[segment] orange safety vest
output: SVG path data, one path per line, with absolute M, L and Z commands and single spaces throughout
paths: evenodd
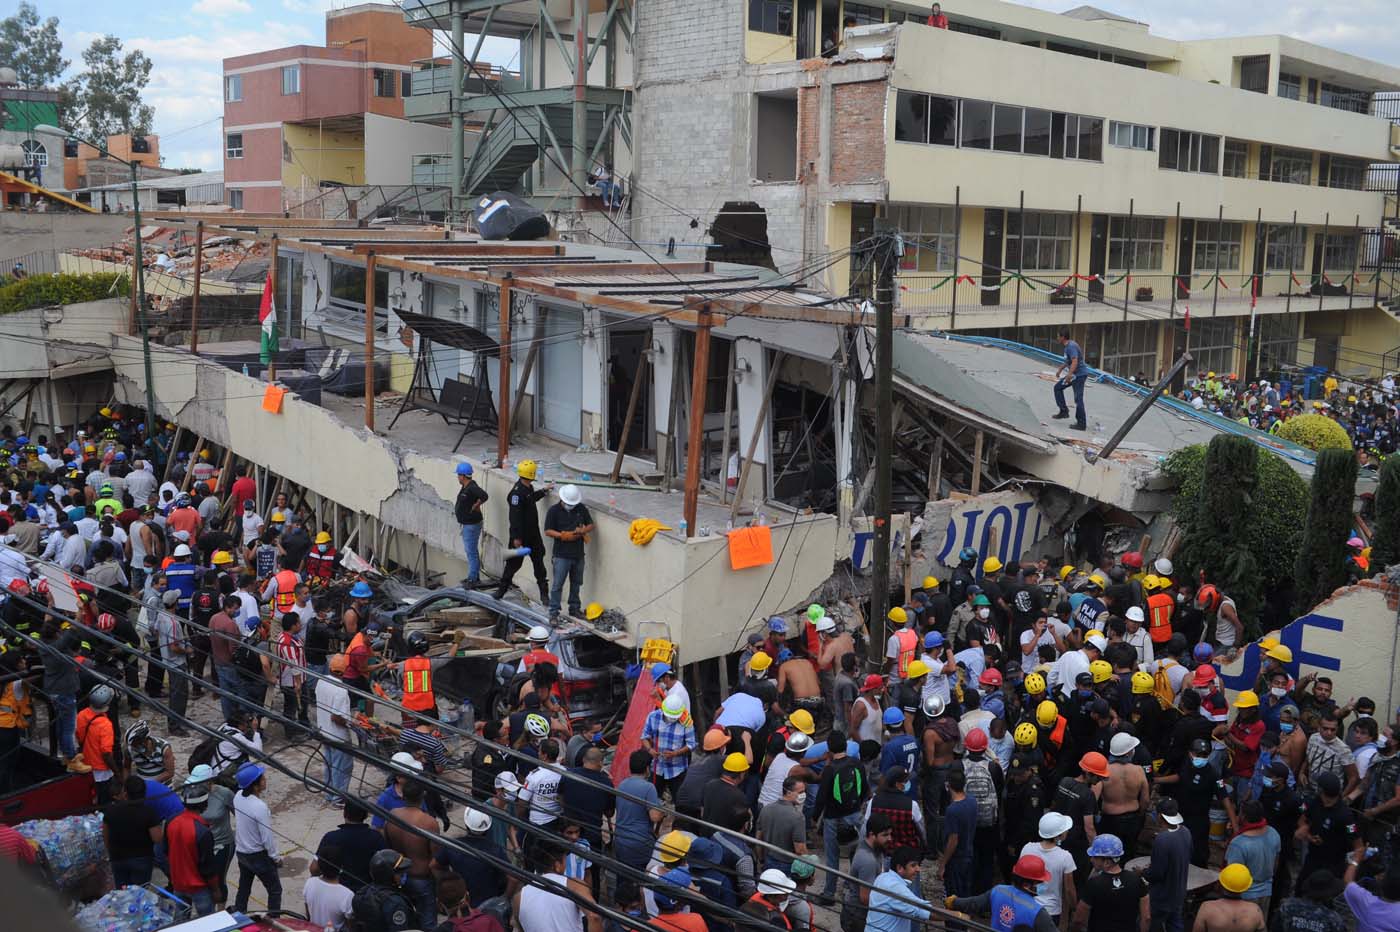
M 7 684 L 0 696 L 0 728 L 11 729 L 19 729 L 27 727 L 28 722 L 32 714 L 32 704 L 27 694 L 20 698 L 16 697 L 14 688 L 16 684 L 12 682 Z
M 895 633 L 898 642 L 899 650 L 896 662 L 896 671 L 898 676 L 901 680 L 906 677 L 908 668 L 914 659 L 918 646 L 918 635 L 913 631 L 906 628 Z
M 402 662 L 402 672 L 403 688 L 402 705 L 409 710 L 421 712 L 435 708 L 435 699 L 432 689 L 431 659 L 424 657 L 410 657 Z
M 284 569 L 275 574 L 274 578 L 277 584 L 277 591 L 274 597 L 274 606 L 279 620 L 282 615 L 292 611 L 295 604 L 295 588 L 300 581 L 298 575 L 295 571 Z
M 1149 634 L 1151 641 L 1155 644 L 1165 643 L 1170 640 L 1172 633 L 1171 619 L 1174 611 L 1174 600 L 1171 595 L 1164 593 L 1158 593 L 1149 597 L 1147 601 L 1149 613 Z

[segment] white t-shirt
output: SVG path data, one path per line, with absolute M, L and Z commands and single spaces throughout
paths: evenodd
M 558 798 L 560 775 L 555 771 L 539 766 L 528 774 L 517 798 L 522 802 L 529 803 L 529 821 L 536 825 L 549 824 L 561 815 L 561 805 Z
M 759 793 L 758 799 L 759 805 L 766 805 L 778 801 L 782 795 L 782 786 L 787 776 L 798 763 L 783 752 L 772 761 Z
M 260 612 L 258 600 L 253 594 L 239 590 L 236 594 L 240 601 L 242 606 L 235 620 L 246 635 L 256 628 L 260 620 Z
M 950 701 L 951 696 L 948 675 L 942 672 L 944 661 L 931 656 L 927 653 L 922 653 L 921 658 L 931 671 L 925 678 L 921 695 L 921 701 L 927 700 L 931 696 L 937 695 L 946 703 Z
M 318 730 L 327 737 L 344 741 L 349 739 L 349 726 L 337 725 L 330 719 L 333 713 L 348 721 L 351 717 L 351 705 L 348 690 L 337 681 L 329 678 L 324 678 L 317 681 L 315 692 Z
M 535 932 L 583 932 L 584 926 L 579 908 L 573 901 L 549 889 L 528 885 L 522 888 L 520 896 L 518 921 L 520 928 Z M 566 877 L 556 873 L 545 873 L 542 878 L 562 887 L 566 884 Z
M 1224 651 L 1234 647 L 1236 642 L 1236 630 L 1233 625 L 1221 617 L 1218 612 L 1215 630 L 1217 646 L 1220 651 Z M 1222 600 L 1221 610 L 1227 603 L 1232 609 L 1236 608 L 1234 600 L 1227 597 Z
M 1056 663 L 1052 670 L 1052 681 L 1055 688 L 1067 697 L 1073 694 L 1077 677 L 1080 672 L 1089 672 L 1089 660 L 1083 650 L 1072 650 L 1066 652 Z
M 1054 646 L 1055 641 L 1048 625 L 1035 641 L 1035 645 L 1028 654 L 1024 652 L 1024 646 L 1032 641 L 1035 636 L 1034 629 L 1028 629 L 1020 635 L 1020 643 L 1022 647 L 1021 664 L 1023 672 L 1027 674 L 1033 672 L 1040 662 L 1038 652 L 1041 645 L 1048 645 Z
M 304 887 L 303 895 L 309 921 L 320 928 L 344 929 L 346 920 L 352 912 L 353 892 L 339 883 L 330 883 L 318 877 L 309 877 Z
M 246 513 L 241 517 L 242 531 L 242 543 L 246 546 L 253 542 L 258 540 L 264 527 L 264 522 L 261 516 L 254 513 Z
M 1050 873 L 1050 880 L 1040 883 L 1037 887 L 1035 896 L 1037 902 L 1050 916 L 1060 916 L 1062 912 L 1065 874 L 1073 874 L 1075 867 L 1072 855 L 1059 846 L 1046 850 L 1037 840 L 1024 844 L 1019 856 L 1036 855 L 1044 861 L 1046 870 Z

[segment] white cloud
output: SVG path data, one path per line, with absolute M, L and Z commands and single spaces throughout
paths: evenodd
M 253 6 L 245 0 L 199 0 L 191 7 L 194 13 L 218 18 L 251 12 Z

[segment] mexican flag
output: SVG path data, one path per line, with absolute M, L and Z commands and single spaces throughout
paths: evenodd
M 269 270 L 263 289 L 258 315 L 261 331 L 260 362 L 265 365 L 270 364 L 279 348 L 276 312 L 271 271 Z

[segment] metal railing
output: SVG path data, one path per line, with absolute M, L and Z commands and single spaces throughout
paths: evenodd
M 52 250 L 34 252 L 6 259 L 0 259 L 0 277 L 8 278 L 13 275 L 16 265 L 21 264 L 26 275 L 47 274 L 54 274 L 60 271 L 56 252 Z
M 415 155 L 412 160 L 412 176 L 411 180 L 414 185 L 451 186 L 452 165 L 451 156 L 446 154 L 434 154 L 432 155 Z
M 465 94 L 472 95 L 489 93 L 488 85 L 503 93 L 513 93 L 525 89 L 521 73 L 490 65 L 479 64 L 464 75 L 463 90 Z M 430 94 L 451 92 L 451 66 L 432 65 L 412 72 L 411 96 L 424 96 Z
M 1393 93 L 1388 92 L 1373 94 L 1369 111 L 1371 115 L 1395 122 L 1400 122 L 1400 93 Z

